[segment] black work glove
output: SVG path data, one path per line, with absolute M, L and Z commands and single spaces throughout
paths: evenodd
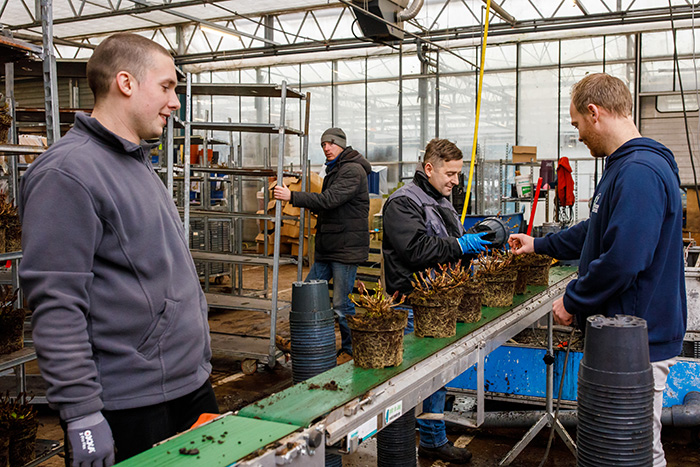
M 96 412 L 89 415 L 68 421 L 67 422 L 67 434 L 72 453 L 72 467 L 110 467 L 115 464 L 114 443 L 111 428 L 101 412 Z

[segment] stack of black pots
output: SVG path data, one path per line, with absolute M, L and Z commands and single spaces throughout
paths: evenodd
M 305 282 L 294 282 L 292 292 L 292 306 L 290 316 L 292 374 L 294 383 L 298 383 L 324 372 L 336 366 L 334 311 L 331 307 L 329 297 L 328 283 L 324 280 L 313 280 Z M 326 453 L 325 460 L 326 467 L 342 467 L 342 459 L 340 455 Z
M 619 315 L 613 318 L 596 315 L 587 319 L 584 353 L 579 369 L 578 382 L 578 396 L 577 465 L 581 467 L 626 466 L 652 466 L 653 378 L 650 362 L 646 321 L 637 317 Z
M 416 421 L 415 412 L 412 407 L 408 412 L 404 414 L 382 430 L 377 435 L 377 467 L 414 467 L 417 465 L 416 460 Z
M 331 308 L 327 280 L 313 280 L 306 282 L 294 282 L 292 293 L 292 308 L 290 313 L 291 353 L 293 377 L 294 384 L 300 382 L 324 372 L 336 366 L 335 334 L 334 321 L 334 310 Z

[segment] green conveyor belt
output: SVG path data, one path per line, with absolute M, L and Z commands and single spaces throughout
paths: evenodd
M 270 444 L 319 419 L 334 409 L 343 405 L 402 372 L 436 352 L 500 316 L 546 289 L 546 287 L 529 286 L 526 294 L 515 296 L 512 307 L 496 308 L 482 307 L 483 319 L 477 323 L 458 323 L 456 335 L 450 338 L 418 338 L 411 334 L 404 337 L 404 361 L 400 366 L 381 369 L 362 369 L 349 362 L 242 409 L 237 416 L 230 415 L 181 435 L 119 464 L 120 467 L 197 466 L 227 466 Z M 550 271 L 550 286 L 575 273 L 576 268 L 567 267 L 553 267 Z M 332 381 L 337 384 L 339 390 L 309 389 L 310 383 L 322 386 Z M 200 452 L 195 455 L 186 455 L 179 452 L 181 448 L 196 449 Z
M 448 338 L 419 338 L 412 334 L 404 336 L 404 358 L 401 366 L 379 369 L 365 369 L 354 366 L 352 361 L 339 366 L 291 387 L 286 390 L 259 401 L 240 410 L 237 415 L 306 427 L 333 410 L 364 394 L 368 391 L 404 371 L 450 344 L 459 340 L 475 330 L 500 316 L 546 289 L 546 286 L 529 286 L 524 295 L 516 295 L 510 307 L 496 308 L 482 307 L 483 318 L 478 323 L 458 323 L 455 336 Z M 550 272 L 550 286 L 577 272 L 575 267 L 551 267 Z M 323 385 L 335 382 L 337 390 L 323 389 Z M 311 389 L 310 385 L 321 386 L 317 389 Z
M 299 426 L 230 415 L 220 419 L 174 438 L 162 444 L 118 464 L 120 467 L 197 466 L 208 467 L 227 466 L 297 430 Z M 200 453 L 193 455 L 182 454 L 178 451 L 182 448 L 189 449 L 197 449 Z

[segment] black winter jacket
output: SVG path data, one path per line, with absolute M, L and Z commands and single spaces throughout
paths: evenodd
M 457 238 L 461 233 L 458 219 L 452 219 L 455 213 L 440 213 L 450 236 L 446 238 L 428 235 L 426 227 L 424 208 L 405 196 L 392 196 L 385 204 L 383 210 L 383 243 L 382 247 L 387 293 L 392 294 L 396 291 L 406 295 L 412 291 L 410 280 L 413 274 L 441 263 L 457 261 L 463 256 Z M 435 200 L 439 200 L 442 196 L 429 182 L 424 172 L 420 168 L 414 175 L 413 182 Z
M 338 157 L 337 162 L 330 167 L 323 181 L 322 193 L 291 192 L 292 206 L 306 208 L 318 214 L 317 229 L 315 248 L 315 260 L 325 262 L 338 262 L 348 264 L 357 264 L 367 260 L 369 252 L 369 227 L 368 223 L 369 201 L 367 176 L 371 171 L 371 165 L 360 153 L 348 146 Z

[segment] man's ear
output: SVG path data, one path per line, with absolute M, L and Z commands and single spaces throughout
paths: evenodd
M 116 85 L 119 92 L 125 96 L 130 97 L 133 92 L 133 87 L 135 83 L 134 77 L 129 73 L 125 71 L 119 71 L 116 76 Z
M 424 171 L 426 175 L 429 179 L 430 178 L 434 170 L 434 167 L 432 163 L 430 162 L 426 162 L 424 166 Z
M 590 116 L 595 123 L 597 123 L 600 117 L 600 109 L 597 105 L 590 103 L 587 106 L 588 115 Z

